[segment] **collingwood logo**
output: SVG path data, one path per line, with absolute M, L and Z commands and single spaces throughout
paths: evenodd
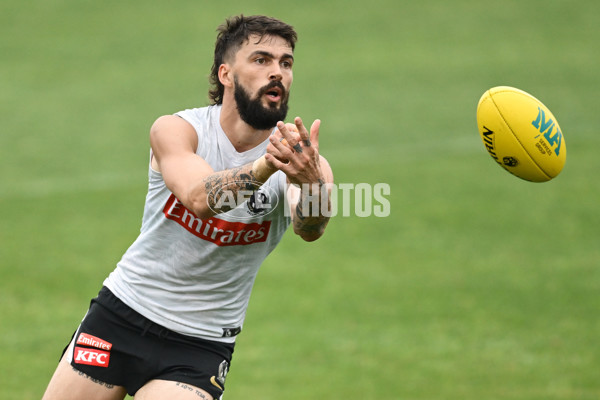
M 267 215 L 275 210 L 279 201 L 279 197 L 277 191 L 273 188 L 265 184 L 256 190 L 241 190 L 239 187 L 246 182 L 238 181 L 233 181 L 213 188 L 208 194 L 209 197 L 218 199 L 214 207 L 209 204 L 209 206 L 217 215 L 223 212 L 219 210 L 228 210 L 228 218 L 236 220 L 247 220 L 259 216 Z
M 271 202 L 271 196 L 269 196 L 269 192 L 265 190 L 261 187 L 260 189 L 252 193 L 250 197 L 246 202 L 248 210 L 248 213 L 254 216 L 267 214 L 273 210 L 274 206 Z M 275 196 L 277 195 L 273 193 Z

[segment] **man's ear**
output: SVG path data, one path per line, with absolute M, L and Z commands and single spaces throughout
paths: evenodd
M 234 85 L 233 74 L 231 68 L 229 64 L 224 63 L 219 66 L 218 74 L 219 80 L 224 87 L 233 87 Z

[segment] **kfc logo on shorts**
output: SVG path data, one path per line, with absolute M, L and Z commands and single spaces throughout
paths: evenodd
M 85 348 L 76 346 L 74 349 L 74 355 L 73 362 L 77 364 L 81 364 L 102 367 L 108 367 L 110 358 L 110 352 L 93 349 Z

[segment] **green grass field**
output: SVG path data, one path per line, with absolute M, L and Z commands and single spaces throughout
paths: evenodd
M 335 217 L 322 240 L 308 245 L 290 233 L 261 269 L 228 379 L 225 399 L 449 399 L 564 400 L 600 398 L 600 188 L 599 133 L 600 3 L 594 0 L 422 1 L 318 1 L 286 2 L 259 0 L 250 2 L 144 1 L 7 0 L 0 3 L 0 209 L 0 399 L 40 399 L 65 344 L 106 277 L 139 230 L 146 185 L 149 127 L 158 116 L 205 104 L 216 27 L 229 15 L 265 13 L 290 21 L 299 31 L 290 117 L 322 118 L 321 151 L 331 162 L 338 183 L 388 183 L 391 187 L 389 218 Z M 567 166 L 555 181 L 541 184 L 526 183 L 501 170 L 486 153 L 476 128 L 475 109 L 482 92 L 496 85 L 516 86 L 541 99 L 559 119 L 568 149 Z

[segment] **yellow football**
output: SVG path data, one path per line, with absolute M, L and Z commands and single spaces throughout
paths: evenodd
M 484 145 L 491 157 L 502 167 L 509 172 L 525 180 L 535 182 L 543 182 L 551 180 L 559 174 L 563 168 L 566 160 L 566 144 L 561 130 L 555 117 L 545 105 L 533 96 L 521 90 L 505 86 L 499 86 L 487 90 L 480 99 L 477 108 L 477 122 L 480 135 Z

